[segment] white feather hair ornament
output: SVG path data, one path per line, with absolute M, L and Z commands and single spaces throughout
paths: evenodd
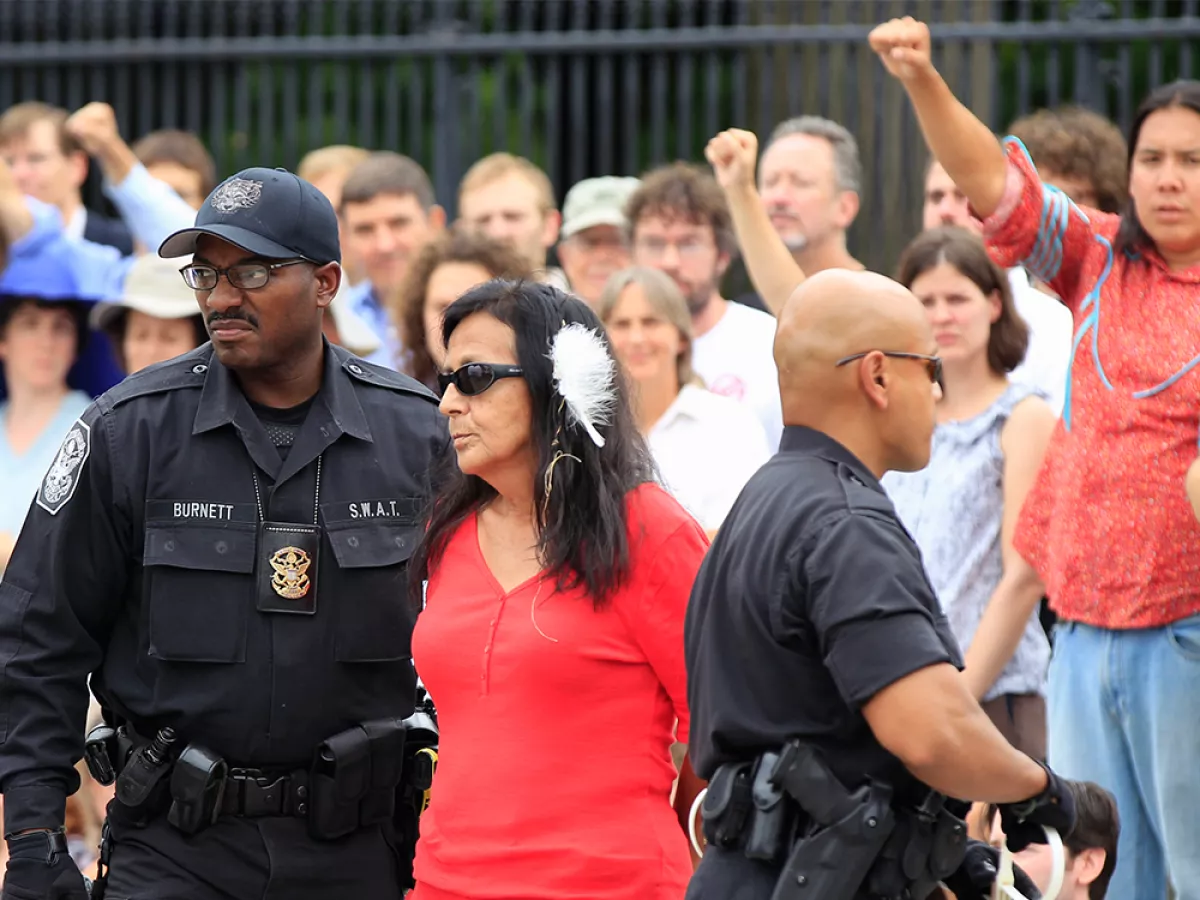
M 549 355 L 553 365 L 553 378 L 557 392 L 565 401 L 569 424 L 581 425 L 597 447 L 604 447 L 605 440 L 598 431 L 599 426 L 610 424 L 617 398 L 615 381 L 616 363 L 599 334 L 581 324 L 573 323 L 564 326 L 553 338 Z

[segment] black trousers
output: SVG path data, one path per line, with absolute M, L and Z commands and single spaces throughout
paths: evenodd
M 111 867 L 105 900 L 301 900 L 335 898 L 369 898 L 373 900 L 400 900 L 403 894 L 399 879 L 398 858 L 390 828 L 371 827 L 336 841 L 316 841 L 309 837 L 303 820 L 292 818 L 221 818 L 214 826 L 188 837 L 169 825 L 164 814 L 143 827 L 134 826 L 128 813 L 112 802 L 109 819 L 113 842 Z

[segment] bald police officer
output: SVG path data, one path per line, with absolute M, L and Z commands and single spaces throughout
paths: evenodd
M 1063 781 L 1007 743 L 970 694 L 960 675 L 963 659 L 923 569 L 917 548 L 900 523 L 878 480 L 885 470 L 915 470 L 927 465 L 940 385 L 940 359 L 921 304 L 909 291 L 883 276 L 830 269 L 805 281 L 782 310 L 775 347 L 786 424 L 779 453 L 750 480 L 723 525 L 696 579 L 685 631 L 692 722 L 690 751 L 696 773 L 711 782 L 703 807 L 708 848 L 688 891 L 688 900 L 785 900 L 789 898 L 923 900 L 943 881 L 963 900 L 986 897 L 996 873 L 996 852 L 984 845 L 967 846 L 965 826 L 946 804 L 947 797 L 999 802 L 1009 843 L 1015 849 L 1043 837 L 1043 824 L 1067 833 L 1074 822 L 1072 798 Z
M 87 743 L 88 764 L 102 780 L 117 776 L 104 845 L 109 900 L 347 897 L 400 898 L 406 860 L 394 826 L 407 718 L 413 711 L 416 683 L 409 650 L 415 612 L 404 603 L 405 564 L 416 542 L 427 472 L 448 441 L 435 396 L 412 379 L 356 358 L 322 338 L 322 317 L 341 284 L 338 224 L 331 205 L 313 186 L 286 171 L 257 168 L 241 172 L 212 191 L 190 228 L 168 237 L 159 255 L 192 258 L 180 271 L 198 299 L 212 342 L 132 376 L 97 400 L 70 430 L 33 503 L 0 590 L 0 784 L 10 856 L 3 898 L 83 897 L 83 882 L 64 849 L 64 801 L 79 785 L 73 765 L 83 754 L 89 679 L 107 720 Z

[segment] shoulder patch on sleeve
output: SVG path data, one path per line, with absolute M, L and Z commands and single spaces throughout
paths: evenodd
M 68 431 L 53 462 L 43 480 L 36 499 L 38 505 L 52 515 L 56 515 L 71 498 L 78 484 L 80 471 L 90 453 L 91 434 L 89 425 L 79 418 Z

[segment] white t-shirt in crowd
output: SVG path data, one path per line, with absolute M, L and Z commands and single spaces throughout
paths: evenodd
M 1014 267 L 1008 271 L 1016 312 L 1029 324 L 1030 338 L 1024 362 L 1010 374 L 1010 380 L 1041 389 L 1046 394 L 1048 403 L 1057 415 L 1061 415 L 1064 403 L 1067 374 L 1070 361 L 1074 327 L 1071 313 L 1059 300 L 1040 291 L 1031 284 L 1028 273 L 1022 267 Z
M 773 358 L 773 349 L 776 321 L 772 315 L 735 303 L 728 303 L 725 312 L 715 326 L 704 335 L 694 338 L 692 360 L 694 369 L 711 392 L 737 400 L 751 409 L 761 423 L 772 454 L 778 449 L 783 427 L 777 370 Z
M 648 442 L 664 486 L 707 532 L 719 528 L 746 482 L 771 455 L 764 430 L 751 410 L 741 404 L 694 385 L 686 385 L 648 434 Z

